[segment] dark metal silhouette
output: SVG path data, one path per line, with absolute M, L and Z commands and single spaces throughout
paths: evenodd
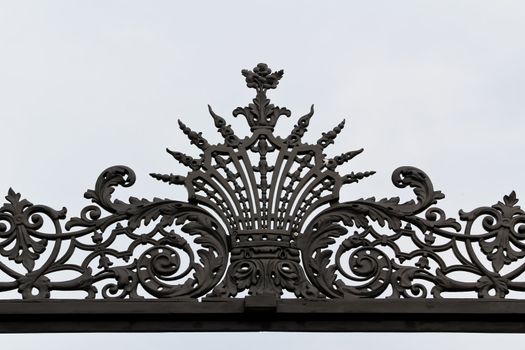
M 34 328 L 22 322 L 8 329 L 57 330 L 56 326 L 42 326 L 51 322 L 56 325 L 53 308 L 71 316 L 64 303 L 26 304 L 32 300 L 48 300 L 56 291 L 81 291 L 86 299 L 138 299 L 147 304 L 127 304 L 141 316 L 152 306 L 144 298 L 156 298 L 177 301 L 178 308 L 171 312 L 195 316 L 206 314 L 207 330 L 236 330 L 275 329 L 253 322 L 247 310 L 288 312 L 289 301 L 280 298 L 285 290 L 301 299 L 304 310 L 289 311 L 288 324 L 274 327 L 286 330 L 386 330 L 387 326 L 360 328 L 355 321 L 363 317 L 361 304 L 372 310 L 379 304 L 358 302 L 356 298 L 441 298 L 445 293 L 472 292 L 482 299 L 502 299 L 511 291 L 524 291 L 525 217 L 513 192 L 494 205 L 460 213 L 461 224 L 433 205 L 445 196 L 435 189 L 425 172 L 413 167 L 400 167 L 392 173 L 393 184 L 399 188 L 411 187 L 416 199 L 402 203 L 397 197 L 377 200 L 373 197 L 340 203 L 339 192 L 343 185 L 355 183 L 375 173 L 370 171 L 339 174 L 336 168 L 362 153 L 362 148 L 329 159 L 323 151 L 333 143 L 344 127 L 344 121 L 322 135 L 314 145 L 302 141 L 314 112 L 314 108 L 300 118 L 288 137 L 274 136 L 274 127 L 281 116 L 291 117 L 290 110 L 272 104 L 267 96 L 268 90 L 276 88 L 284 71 L 273 72 L 266 64 L 258 64 L 252 71 L 242 70 L 248 87 L 256 90 L 252 104 L 234 109 L 233 115 L 245 117 L 253 134 L 243 138 L 237 136 L 227 122 L 208 107 L 215 126 L 224 139 L 223 143 L 212 145 L 199 133 L 179 121 L 181 130 L 202 153 L 198 158 L 167 149 L 168 153 L 189 169 L 186 176 L 151 173 L 152 178 L 171 184 L 184 186 L 189 194 L 188 202 L 156 198 L 150 200 L 131 197 L 125 202 L 111 197 L 116 187 L 131 187 L 135 181 L 135 173 L 126 166 L 109 167 L 99 176 L 94 189 L 84 193 L 93 203 L 63 225 L 67 210 L 32 204 L 10 189 L 0 210 L 0 269 L 0 292 L 17 291 L 25 301 L 0 304 L 0 317 L 34 315 L 19 305 L 43 305 L 44 322 Z M 486 330 L 478 324 L 450 329 L 460 316 L 482 319 L 492 313 L 505 315 L 502 304 L 493 304 L 479 315 L 467 307 L 472 301 L 449 303 L 435 301 L 452 315 L 445 325 L 440 325 L 442 315 L 434 319 L 427 303 L 383 301 L 383 312 L 392 310 L 390 330 L 408 330 L 402 321 L 419 314 L 434 327 L 411 330 Z M 89 308 L 99 315 L 123 315 L 119 304 L 75 301 L 76 308 Z M 166 329 L 149 324 L 133 330 L 195 330 L 193 323 L 173 325 L 170 320 Z M 101 330 L 93 323 L 61 326 L 71 330 Z M 239 302 L 231 299 L 244 291 L 248 294 L 241 307 L 242 318 L 236 312 Z M 525 314 L 525 307 L 517 300 L 511 309 L 517 315 Z M 123 330 L 115 318 L 113 323 L 105 321 L 106 330 Z M 500 327 L 499 331 L 523 331 L 514 324 Z M 340 318 L 339 310 L 345 310 L 346 327 L 334 322 Z M 301 329 L 300 322 L 313 312 L 311 323 Z M 225 326 L 220 326 L 211 314 L 221 316 Z M 268 319 L 257 314 L 257 321 L 274 322 L 278 319 Z M 228 317 L 245 320 L 236 323 Z M 191 303 L 200 297 L 203 303 Z M 383 313 L 369 311 L 377 317 Z

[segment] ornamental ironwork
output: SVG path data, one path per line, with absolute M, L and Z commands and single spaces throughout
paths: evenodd
M 314 145 L 303 141 L 315 108 L 299 119 L 289 135 L 283 138 L 273 133 L 280 117 L 291 117 L 290 109 L 273 105 L 266 94 L 277 87 L 283 75 L 283 70 L 274 72 L 261 62 L 252 70 L 242 70 L 247 86 L 255 90 L 255 97 L 249 105 L 233 109 L 233 116 L 246 118 L 252 134 L 244 137 L 237 135 L 226 121 L 209 107 L 211 119 L 224 141 L 213 145 L 201 134 L 179 120 L 180 130 L 201 153 L 197 158 L 167 149 L 172 157 L 189 169 L 186 175 L 151 173 L 153 178 L 171 185 L 184 186 L 188 193 L 188 200 L 130 198 L 126 201 L 112 198 L 116 187 L 131 187 L 135 181 L 135 173 L 127 166 L 113 166 L 103 171 L 92 189 L 84 194 L 94 204 L 84 207 L 79 216 L 66 220 L 66 209 L 56 210 L 44 205 L 34 205 L 12 189 L 8 191 L 5 204 L 0 208 L 0 295 L 17 292 L 23 300 L 45 300 L 54 298 L 57 292 L 82 292 L 79 298 L 106 299 L 226 300 L 247 295 L 270 300 L 293 297 L 308 301 L 361 298 L 432 298 L 453 297 L 467 291 L 482 299 L 502 299 L 512 291 L 525 291 L 525 216 L 514 191 L 493 205 L 460 212 L 459 222 L 434 205 L 445 196 L 434 187 L 428 176 L 419 168 L 404 166 L 393 171 L 392 180 L 395 187 L 413 189 L 415 198 L 404 203 L 398 198 L 370 198 L 339 202 L 341 186 L 354 184 L 374 174 L 372 170 L 341 175 L 336 169 L 362 153 L 362 149 L 347 152 L 332 158 L 326 157 L 325 149 L 335 142 L 345 125 L 344 121 L 322 134 Z

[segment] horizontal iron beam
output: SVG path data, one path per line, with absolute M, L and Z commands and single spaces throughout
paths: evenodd
M 525 300 L 418 299 L 365 299 L 310 301 L 298 299 L 280 299 L 248 297 L 244 299 L 219 299 L 199 301 L 155 300 L 55 300 L 23 301 L 0 301 L 0 333 L 13 333 L 94 332 L 171 332 L 268 331 L 365 332 L 470 332 L 525 333 Z

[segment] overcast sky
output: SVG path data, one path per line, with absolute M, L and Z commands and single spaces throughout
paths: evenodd
M 513 189 L 525 197 L 523 154 L 525 147 L 525 3 L 521 1 L 110 1 L 0 1 L 0 143 L 3 165 L 0 175 L 0 192 L 12 187 L 34 203 L 44 203 L 58 209 L 65 205 L 75 217 L 88 202 L 82 198 L 85 189 L 92 188 L 99 173 L 110 165 L 123 164 L 135 169 L 138 183 L 118 196 L 185 198 L 182 191 L 148 178 L 148 172 L 186 172 L 163 150 L 167 147 L 197 155 L 178 130 L 177 117 L 215 142 L 220 140 L 207 113 L 207 103 L 231 122 L 239 135 L 246 131 L 245 120 L 231 118 L 232 109 L 248 104 L 254 93 L 245 87 L 240 71 L 265 61 L 273 68 L 286 70 L 278 89 L 270 94 L 275 104 L 290 108 L 296 118 L 307 112 L 313 102 L 317 107 L 307 140 L 313 141 L 345 117 L 348 125 L 336 145 L 326 151 L 331 155 L 362 147 L 366 151 L 345 170 L 375 170 L 378 174 L 344 191 L 343 199 L 355 199 L 362 196 L 400 196 L 409 200 L 410 192 L 396 190 L 390 181 L 391 172 L 400 165 L 414 165 L 428 172 L 436 187 L 448 195 L 441 205 L 451 217 L 459 210 L 494 204 Z M 159 335 L 56 335 L 0 336 L 1 344 L 16 342 L 17 349 L 31 349 L 43 341 L 64 348 L 86 349 L 96 343 L 141 350 L 149 341 L 180 347 L 202 341 L 216 349 L 249 346 L 252 350 L 270 344 L 280 347 L 293 339 L 306 349 L 325 347 L 326 335 L 265 334 Z M 475 342 L 478 349 L 523 342 L 523 336 L 469 335 L 370 335 L 342 334 L 333 337 L 333 349 L 373 343 L 393 349 L 441 346 L 454 341 Z M 281 120 L 278 131 L 289 132 L 296 120 Z

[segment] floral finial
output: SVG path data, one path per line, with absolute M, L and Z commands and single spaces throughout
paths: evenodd
M 272 71 L 267 64 L 263 63 L 259 63 L 256 67 L 253 68 L 253 71 L 245 70 L 241 70 L 242 74 L 246 79 L 247 86 L 259 90 L 273 89 L 277 87 L 279 80 L 284 76 L 284 71 L 280 70 L 272 73 Z

